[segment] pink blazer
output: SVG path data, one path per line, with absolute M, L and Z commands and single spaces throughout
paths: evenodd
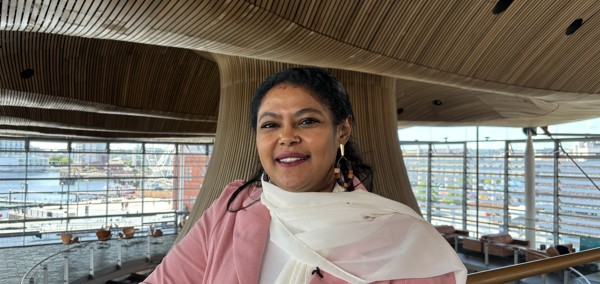
M 258 202 L 247 208 L 236 213 L 227 213 L 227 202 L 231 194 L 245 182 L 239 180 L 231 183 L 224 189 L 222 194 L 204 213 L 200 219 L 183 239 L 175 245 L 144 283 L 244 283 L 255 284 L 259 282 L 261 263 L 268 239 L 270 216 L 268 210 L 262 203 Z M 407 279 L 375 282 L 380 284 L 387 283 L 451 283 L 455 283 L 453 272 L 435 277 L 422 279 Z M 231 206 L 233 208 L 250 205 L 260 196 L 261 189 L 253 186 L 240 194 Z M 309 283 L 348 283 L 321 270 L 323 277 L 314 274 Z

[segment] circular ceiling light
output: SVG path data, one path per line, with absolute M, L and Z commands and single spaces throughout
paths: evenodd
M 512 4 L 513 0 L 499 0 L 496 4 L 492 10 L 492 13 L 495 14 L 499 14 L 503 12 Z
M 582 18 L 578 18 L 570 24 L 567 28 L 565 32 L 566 35 L 570 35 L 577 31 L 582 25 L 583 24 L 583 20 Z
M 21 71 L 20 75 L 22 79 L 27 79 L 31 78 L 34 74 L 34 70 L 30 68 L 28 68 Z

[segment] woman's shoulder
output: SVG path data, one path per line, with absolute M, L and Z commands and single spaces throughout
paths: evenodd
M 248 181 L 240 179 L 232 181 L 228 183 L 222 191 L 221 195 L 229 196 L 238 189 L 248 182 Z M 251 191 L 260 190 L 261 188 L 262 187 L 256 185 L 256 183 L 252 182 L 247 186 L 247 188 L 246 189 Z
M 223 194 L 229 193 L 230 194 L 239 188 L 246 183 L 246 181 L 241 179 L 236 179 L 238 180 L 234 180 L 228 183 L 223 190 L 222 193 Z
M 245 184 L 247 182 L 244 180 L 234 180 L 227 184 L 222 190 L 220 194 L 203 213 L 202 215 L 210 219 L 220 219 L 229 211 L 228 205 L 232 208 L 236 208 L 246 200 L 248 195 L 246 194 L 240 194 L 235 198 L 233 200 L 231 204 L 229 204 L 229 201 L 232 197 L 235 191 Z M 251 183 L 246 190 L 253 190 L 257 187 Z
M 213 206 L 222 207 L 226 207 L 229 201 L 237 190 L 241 188 L 241 187 L 248 182 L 244 180 L 234 180 L 227 184 L 216 201 L 213 204 Z M 251 183 L 243 190 L 249 193 L 240 193 L 236 196 L 232 202 L 231 207 L 235 208 L 241 205 L 246 205 L 248 199 L 253 200 L 257 198 L 260 198 L 260 194 L 262 191 L 260 187 L 253 183 Z

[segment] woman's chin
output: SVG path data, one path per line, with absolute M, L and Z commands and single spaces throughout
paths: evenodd
M 280 184 L 276 183 L 271 180 L 271 182 L 280 188 L 286 191 L 291 192 L 319 192 L 332 191 L 333 189 L 334 182 L 328 183 L 324 185 L 320 185 L 308 184 L 301 181 L 293 182 L 284 182 Z M 331 184 L 331 186 L 328 185 Z
M 302 192 L 307 190 L 303 190 L 303 188 L 298 186 L 288 185 L 278 185 L 278 187 L 286 191 L 291 192 Z
M 311 190 L 306 190 L 306 185 L 298 181 L 292 181 L 288 180 L 280 181 L 274 181 L 272 178 L 271 182 L 280 188 L 286 191 L 291 192 L 304 192 L 309 191 Z

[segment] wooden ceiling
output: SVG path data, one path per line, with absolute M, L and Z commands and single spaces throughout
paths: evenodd
M 349 0 L 160 1 L 74 0 L 53 1 L 0 1 L 0 135 L 104 137 L 129 139 L 169 137 L 176 138 L 196 137 L 215 133 L 218 114 L 220 93 L 219 68 L 212 58 L 212 53 L 363 72 L 396 78 L 398 125 L 491 125 L 524 127 L 539 126 L 597 117 L 600 106 L 600 28 L 600 7 L 595 0 L 543 1 L 450 0 L 445 1 Z M 579 18 L 583 24 L 574 33 L 567 35 L 567 28 Z M 502 13 L 492 13 L 499 6 L 511 2 Z

